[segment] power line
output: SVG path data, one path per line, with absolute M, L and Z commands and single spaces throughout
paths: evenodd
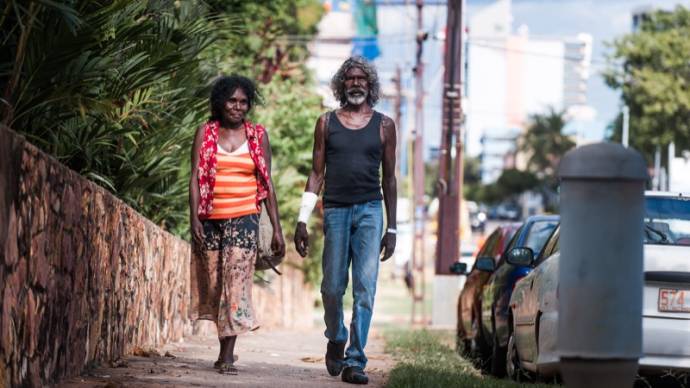
M 320 38 L 312 35 L 307 38 L 307 36 L 299 36 L 287 35 L 279 37 L 275 40 L 297 44 L 319 43 L 323 44 L 332 43 L 337 44 L 339 43 L 344 44 L 351 43 L 354 38 L 363 39 L 372 38 L 376 37 L 376 40 L 367 41 L 365 40 L 357 42 L 361 45 L 373 45 L 389 43 L 393 43 L 410 44 L 414 42 L 415 37 L 411 35 L 406 37 L 398 34 L 392 35 L 382 35 L 367 37 L 366 36 L 348 37 Z M 501 45 L 494 45 L 486 43 L 483 41 L 474 41 L 470 39 L 467 41 L 468 45 L 472 46 L 517 53 L 539 57 L 563 60 L 570 62 L 581 63 L 584 59 L 580 57 L 554 54 L 540 51 L 511 48 Z M 590 58 L 589 64 L 607 68 L 621 66 L 616 64 L 601 60 Z
M 557 59 L 563 59 L 567 61 L 581 62 L 584 59 L 581 57 L 577 57 L 564 55 L 560 55 L 530 50 L 515 49 L 500 45 L 493 45 L 485 43 L 482 41 L 472 41 L 471 39 L 467 41 L 469 45 L 493 49 L 519 53 L 536 56 L 552 58 Z M 594 59 L 590 59 L 590 63 L 593 64 L 608 65 L 607 62 Z

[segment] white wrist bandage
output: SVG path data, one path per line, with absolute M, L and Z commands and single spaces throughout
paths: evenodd
M 310 192 L 304 192 L 302 196 L 299 214 L 298 217 L 298 222 L 302 222 L 306 224 L 315 206 L 318 199 L 317 194 Z

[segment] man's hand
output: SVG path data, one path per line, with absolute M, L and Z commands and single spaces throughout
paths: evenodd
M 307 229 L 306 224 L 302 222 L 298 222 L 295 229 L 294 238 L 295 247 L 297 251 L 302 257 L 306 257 L 308 250 L 309 243 L 308 241 L 309 237 Z
M 381 250 L 384 254 L 381 260 L 382 262 L 387 260 L 391 257 L 394 252 L 396 244 L 396 235 L 392 233 L 387 232 L 384 236 L 381 241 Z
M 275 230 L 272 237 L 271 247 L 272 251 L 276 256 L 281 258 L 285 256 L 285 242 L 281 230 Z
M 198 217 L 191 217 L 190 221 L 190 225 L 193 242 L 199 247 L 203 247 L 204 246 L 203 242 L 204 236 L 202 223 L 200 221 Z

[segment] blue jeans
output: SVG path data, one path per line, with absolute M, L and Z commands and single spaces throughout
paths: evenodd
M 323 275 L 321 290 L 325 312 L 324 317 L 326 327 L 325 336 L 331 341 L 338 343 L 347 343 L 348 332 L 343 323 L 343 305 L 342 300 L 348 284 L 348 274 L 350 263 L 352 264 L 353 298 L 354 296 L 353 313 L 350 328 L 350 344 L 346 351 L 345 366 L 365 368 L 367 361 L 364 351 L 367 340 L 373 309 L 379 265 L 380 247 L 383 225 L 383 213 L 381 199 L 346 207 L 328 208 L 324 209 L 324 228 L 325 240 L 322 263 Z

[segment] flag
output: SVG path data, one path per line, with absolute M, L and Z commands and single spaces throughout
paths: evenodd
M 377 20 L 377 10 L 375 0 L 356 0 L 353 11 L 356 28 L 356 35 L 353 39 L 353 46 L 352 55 L 360 55 L 371 61 L 381 55 L 377 40 L 378 31 Z

